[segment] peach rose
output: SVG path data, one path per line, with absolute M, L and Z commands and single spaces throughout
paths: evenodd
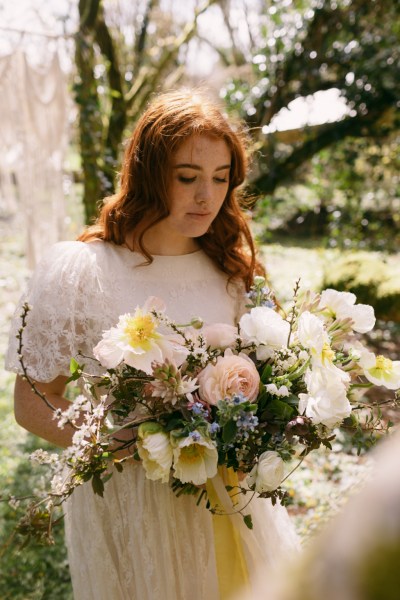
M 216 363 L 207 365 L 203 371 L 202 370 L 198 376 L 200 398 L 215 406 L 219 400 L 223 400 L 227 397 L 231 397 L 236 394 L 241 394 L 253 402 L 257 397 L 259 389 L 260 378 L 256 368 L 251 359 L 244 354 L 234 355 L 230 349 L 226 349 L 224 356 L 218 357 Z

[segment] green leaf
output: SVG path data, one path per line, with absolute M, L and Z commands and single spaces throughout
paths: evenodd
M 177 417 L 173 416 L 168 421 L 165 426 L 165 431 L 170 432 L 173 430 L 178 430 L 182 428 L 185 424 L 181 416 Z
M 247 514 L 249 515 L 244 515 L 243 518 L 245 524 L 249 529 L 253 529 L 253 524 L 251 514 Z
M 70 366 L 70 371 L 72 375 L 74 373 L 78 370 L 80 370 L 80 366 L 76 359 L 72 358 L 71 357 Z
M 284 420 L 290 420 L 291 417 L 294 411 L 292 407 L 285 402 L 276 398 L 272 400 L 268 406 L 268 412 L 273 415 Z
M 92 478 L 92 486 L 94 493 L 102 497 L 103 497 L 104 491 L 104 484 L 99 474 L 95 474 Z
M 70 362 L 70 369 L 71 375 L 67 381 L 67 383 L 78 380 L 81 376 L 83 368 L 73 357 Z
M 259 412 L 263 410 L 266 406 L 269 399 L 269 395 L 267 392 L 263 392 L 258 398 L 258 410 Z
M 223 428 L 222 438 L 225 443 L 230 443 L 234 438 L 237 432 L 237 426 L 235 421 L 231 420 L 229 420 Z
M 272 367 L 270 364 L 266 364 L 264 368 L 261 375 L 261 382 L 265 384 L 266 383 L 268 382 L 272 374 Z
M 111 473 L 113 472 L 109 473 L 103 476 L 101 480 L 102 480 L 103 484 L 104 484 L 112 477 L 113 473 Z

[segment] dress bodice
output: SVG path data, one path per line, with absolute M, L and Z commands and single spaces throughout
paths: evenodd
M 32 377 L 40 381 L 50 381 L 58 375 L 68 375 L 70 358 L 80 352 L 88 356 L 101 337 L 103 331 L 116 324 L 120 315 L 134 310 L 143 304 L 149 296 L 157 296 L 165 301 L 167 316 L 179 323 L 189 322 L 192 317 L 199 316 L 207 323 L 223 322 L 233 324 L 238 319 L 242 304 L 238 285 L 227 284 L 227 277 L 202 250 L 179 256 L 154 256 L 152 264 L 147 264 L 143 256 L 124 247 L 98 240 L 90 243 L 76 242 L 61 242 L 52 247 L 38 266 L 15 314 L 5 366 L 11 370 L 20 371 L 17 354 L 15 334 L 19 327 L 22 302 L 28 301 L 32 308 L 28 316 L 28 325 L 23 335 L 25 362 Z

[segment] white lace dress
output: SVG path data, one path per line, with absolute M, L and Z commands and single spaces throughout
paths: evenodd
M 197 507 L 192 496 L 176 498 L 168 485 L 147 480 L 140 464 L 130 464 L 108 481 L 103 499 L 94 496 L 89 482 L 76 490 L 68 502 L 66 512 L 66 535 L 75 600 L 222 600 L 231 596 L 229 590 L 235 587 L 235 564 L 230 564 L 231 574 L 225 582 L 218 571 L 213 520 L 231 517 L 214 517 L 203 507 Z M 226 277 L 202 251 L 182 256 L 156 256 L 152 265 L 143 266 L 143 257 L 124 248 L 100 241 L 91 243 L 63 242 L 55 245 L 37 268 L 25 297 L 32 306 L 27 329 L 24 334 L 24 356 L 31 376 L 38 381 L 50 381 L 59 375 L 69 375 L 69 358 L 79 352 L 89 355 L 104 330 L 114 325 L 120 314 L 132 311 L 151 295 L 163 298 L 167 306 L 167 314 L 180 323 L 199 315 L 208 323 L 218 322 L 235 323 L 242 306 L 237 291 L 226 288 Z M 251 586 L 256 568 L 273 566 L 281 555 L 298 547 L 297 539 L 285 509 L 262 499 L 254 499 L 250 506 L 255 529 L 249 531 L 238 516 L 235 526 L 242 544 Z M 19 371 L 15 335 L 20 323 L 17 309 L 11 333 L 6 365 L 9 370 Z

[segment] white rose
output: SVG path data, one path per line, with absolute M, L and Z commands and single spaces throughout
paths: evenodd
M 254 307 L 250 312 L 243 315 L 240 320 L 240 331 L 242 340 L 246 343 L 254 343 L 256 346 L 256 355 L 258 360 L 264 360 L 272 356 L 274 351 L 287 346 L 290 329 L 290 325 L 279 314 L 269 307 Z
M 280 484 L 284 475 L 284 465 L 283 461 L 277 452 L 273 451 L 267 451 L 260 455 L 259 460 L 247 477 L 247 484 L 251 487 L 255 484 L 255 491 L 259 493 L 274 491 Z

